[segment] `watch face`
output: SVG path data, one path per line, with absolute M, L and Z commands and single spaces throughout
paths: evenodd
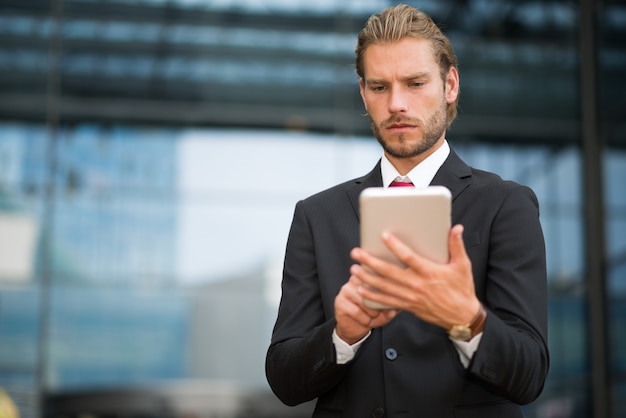
M 449 334 L 453 339 L 460 340 L 468 340 L 471 336 L 471 330 L 469 327 L 465 326 L 455 326 L 450 330 Z

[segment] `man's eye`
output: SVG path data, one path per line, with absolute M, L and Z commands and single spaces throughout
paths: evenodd
M 416 87 L 420 87 L 425 84 L 422 82 L 413 82 L 412 84 L 411 82 L 411 86 Z
M 383 86 L 372 86 L 372 88 L 371 89 L 376 92 L 384 91 L 385 87 Z

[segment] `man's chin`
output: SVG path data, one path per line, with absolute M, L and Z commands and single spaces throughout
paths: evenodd
M 383 148 L 390 156 L 397 158 L 411 158 L 421 154 L 429 148 L 424 146 L 423 141 L 408 139 L 405 137 L 398 137 L 393 139 L 390 141 L 382 142 Z
M 384 138 L 382 141 L 379 137 L 379 142 L 387 154 L 395 158 L 402 159 L 409 159 L 426 153 L 436 145 L 439 140 L 430 137 L 422 138 L 408 138 L 405 136 L 397 136 L 393 138 Z
M 409 148 L 407 147 L 398 148 L 400 147 L 385 147 L 384 149 L 389 156 L 400 159 L 409 159 L 417 156 L 425 152 L 418 147 Z
M 398 160 L 409 160 L 417 157 L 423 153 L 419 153 L 405 154 L 391 154 L 391 158 L 392 157 Z

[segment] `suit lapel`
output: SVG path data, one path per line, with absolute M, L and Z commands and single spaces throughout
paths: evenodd
M 353 183 L 349 187 L 347 191 L 348 195 L 356 216 L 359 220 L 359 198 L 360 194 L 365 188 L 372 187 L 382 187 L 382 177 L 380 165 L 380 159 L 373 169 L 363 177 L 355 179 Z
M 471 168 L 464 162 L 460 158 L 455 152 L 451 149 L 448 157 L 438 171 L 431 182 L 431 185 L 439 185 L 447 187 L 451 192 L 453 201 L 466 187 L 470 186 L 471 172 Z

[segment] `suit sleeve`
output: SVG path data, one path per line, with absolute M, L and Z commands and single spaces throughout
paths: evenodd
M 526 404 L 536 399 L 542 391 L 549 367 L 549 355 L 547 343 L 547 280 L 544 239 L 539 219 L 538 203 L 535 195 L 528 187 L 518 186 L 508 191 L 490 226 L 488 259 L 484 292 L 484 300 L 489 312 L 481 342 L 469 366 L 470 373 L 517 404 Z
M 334 316 L 328 315 L 333 309 L 323 304 L 333 304 L 333 300 L 323 300 L 319 286 L 317 259 L 314 239 L 304 205 L 300 201 L 296 207 L 287 243 L 283 273 L 282 296 L 277 319 L 266 358 L 266 376 L 271 388 L 280 400 L 288 405 L 296 405 L 314 399 L 334 386 L 342 379 L 349 365 L 336 365 L 332 335 L 335 325 Z

